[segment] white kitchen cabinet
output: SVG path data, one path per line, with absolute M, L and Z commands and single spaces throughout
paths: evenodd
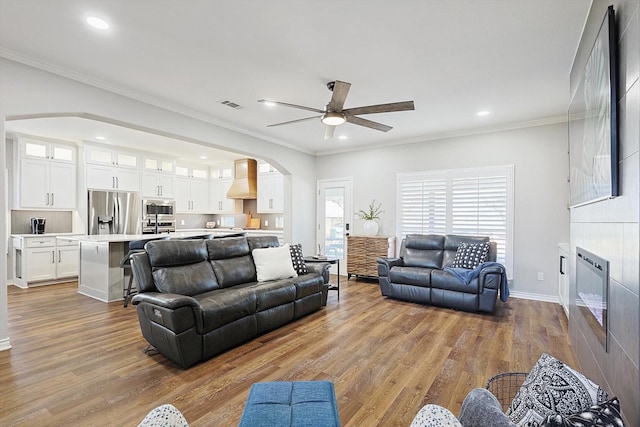
M 156 171 L 144 171 L 142 174 L 142 196 L 149 198 L 175 198 L 175 176 L 172 174 L 168 174 Z
M 227 198 L 227 194 L 233 182 L 231 178 L 221 179 L 215 178 L 210 181 L 210 195 L 209 199 L 210 203 L 210 212 L 217 214 L 231 214 L 235 212 L 236 200 Z
M 30 286 L 57 283 L 78 275 L 78 242 L 68 238 L 62 238 L 59 242 L 54 235 L 47 235 L 37 236 L 13 236 L 12 240 L 13 244 L 15 266 L 14 267 L 14 284 L 20 287 L 26 288 Z
M 76 165 L 63 162 L 26 158 L 21 160 L 20 164 L 19 201 L 18 206 L 22 208 L 67 209 L 76 209 Z
M 207 180 L 181 176 L 175 178 L 175 189 L 176 211 L 179 213 L 208 213 L 209 209 L 209 184 Z
M 139 191 L 140 185 L 139 156 L 134 153 L 112 149 L 108 147 L 88 145 L 85 148 L 86 176 L 86 185 L 88 189 L 130 191 Z
M 283 175 L 277 171 L 264 174 L 259 174 L 257 181 L 257 209 L 258 213 L 280 213 L 284 211 L 284 182 Z
M 19 178 L 15 184 L 14 199 L 14 208 L 19 209 L 76 209 L 76 158 L 77 148 L 71 145 L 21 138 L 16 140 L 16 147 L 20 154 L 14 162 Z
M 154 171 L 162 173 L 173 174 L 175 173 L 175 161 L 171 159 L 165 158 L 160 158 L 145 156 L 143 156 L 143 160 L 142 165 L 144 171 Z

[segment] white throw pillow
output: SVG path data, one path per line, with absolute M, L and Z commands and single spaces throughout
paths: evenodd
M 289 243 L 279 247 L 255 249 L 251 251 L 256 269 L 257 277 L 258 282 L 288 278 L 297 276 L 297 273 L 293 266 L 290 252 Z

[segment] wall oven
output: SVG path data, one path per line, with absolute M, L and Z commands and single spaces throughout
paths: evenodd
M 142 202 L 142 230 L 143 234 L 156 233 L 171 232 L 175 231 L 175 226 L 176 222 L 175 215 L 175 200 L 159 199 L 144 199 Z

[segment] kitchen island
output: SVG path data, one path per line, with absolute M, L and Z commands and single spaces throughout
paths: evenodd
M 241 232 L 250 235 L 272 235 L 281 236 L 283 232 L 276 230 L 261 230 L 201 229 L 203 230 L 178 231 L 170 233 L 132 235 L 134 234 L 111 234 L 72 236 L 68 237 L 79 241 L 78 293 L 82 294 L 107 303 L 123 300 L 124 283 L 128 283 L 130 271 L 129 269 L 126 276 L 120 265 L 121 260 L 128 252 L 128 242 L 142 240 L 152 240 L 160 238 L 178 239 L 209 235 L 220 237 Z

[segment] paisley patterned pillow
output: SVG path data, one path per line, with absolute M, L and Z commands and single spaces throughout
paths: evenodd
M 614 398 L 599 405 L 595 405 L 591 407 L 586 411 L 576 414 L 568 416 L 557 415 L 553 416 L 548 416 L 541 426 L 546 427 L 574 427 L 609 426 L 622 427 L 624 424 L 620 412 L 620 405 L 618 400 L 615 396 Z
M 562 362 L 550 355 L 543 353 L 534 367 L 527 376 L 522 386 L 516 395 L 506 413 L 512 422 L 520 426 L 540 427 L 548 415 L 572 415 L 588 409 L 594 405 L 602 403 L 607 400 L 607 392 L 581 374 L 567 366 Z

